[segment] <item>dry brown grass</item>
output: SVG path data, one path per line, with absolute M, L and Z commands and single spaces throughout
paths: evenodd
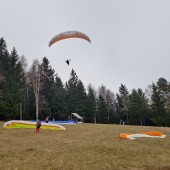
M 144 169 L 151 170 L 157 169 L 162 170 L 170 170 L 170 128 L 149 127 L 133 126 L 107 125 L 82 124 L 74 125 L 66 125 L 66 131 L 41 130 L 40 134 L 35 133 L 34 129 L 2 129 L 3 121 L 0 124 L 0 169 L 4 170 L 8 169 L 13 170 L 17 169 L 22 170 L 38 170 L 47 169 L 51 170 L 55 169 L 70 170 L 97 170 L 101 169 L 110 170 L 119 170 L 123 169 L 136 170 Z M 118 134 L 126 132 L 140 132 L 142 131 L 160 131 L 166 134 L 168 138 L 162 139 L 140 138 L 134 140 L 122 140 L 118 138 Z

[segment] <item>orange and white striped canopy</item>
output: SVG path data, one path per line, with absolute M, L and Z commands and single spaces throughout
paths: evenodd
M 69 38 L 80 38 L 86 40 L 90 43 L 91 43 L 91 41 L 89 37 L 85 34 L 81 32 L 77 31 L 65 31 L 67 32 L 63 32 L 59 34 L 58 34 L 51 39 L 49 43 L 49 47 L 55 43 L 61 40 Z

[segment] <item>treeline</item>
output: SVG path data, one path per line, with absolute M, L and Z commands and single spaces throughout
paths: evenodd
M 64 85 L 61 78 L 57 75 L 46 57 L 43 57 L 41 62 L 34 60 L 30 68 L 27 70 L 26 58 L 23 56 L 19 56 L 15 48 L 9 53 L 4 39 L 0 37 L 0 119 L 5 120 L 17 119 L 32 120 L 37 118 L 41 119 L 45 119 L 46 116 L 50 116 L 51 120 L 53 117 L 57 120 L 65 120 L 69 118 L 70 113 L 76 112 L 83 117 L 85 122 L 92 123 L 104 123 L 119 124 L 121 121 L 131 125 L 143 125 L 166 126 L 170 126 L 170 83 L 163 77 L 159 78 L 156 83 L 152 83 L 144 93 L 140 88 L 129 91 L 122 83 L 119 88 L 119 92 L 115 94 L 103 85 L 102 85 L 96 89 L 90 84 L 86 89 L 74 70 L 71 71 L 69 80 Z

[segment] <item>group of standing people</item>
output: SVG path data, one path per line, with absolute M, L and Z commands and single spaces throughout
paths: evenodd
M 40 120 L 37 120 L 36 125 L 36 133 L 39 133 L 40 132 L 41 122 Z M 46 117 L 45 122 L 48 123 L 49 119 L 49 117 Z

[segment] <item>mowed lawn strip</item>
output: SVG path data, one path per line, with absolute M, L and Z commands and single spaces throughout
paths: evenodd
M 93 124 L 64 125 L 67 131 L 44 130 L 40 129 L 40 134 L 36 134 L 34 129 L 3 129 L 4 122 L 0 122 L 0 169 L 4 170 L 7 169 L 19 169 L 23 170 L 28 169 L 52 169 L 73 170 L 86 169 L 90 170 L 105 169 L 109 170 L 130 169 L 134 170 L 141 169 L 148 169 L 152 170 L 157 169 L 170 169 L 170 128 L 164 127 L 155 127 L 119 125 Z M 120 133 L 136 133 L 144 131 L 159 131 L 167 135 L 166 139 L 143 138 L 139 138 L 135 140 L 123 140 L 118 137 Z

